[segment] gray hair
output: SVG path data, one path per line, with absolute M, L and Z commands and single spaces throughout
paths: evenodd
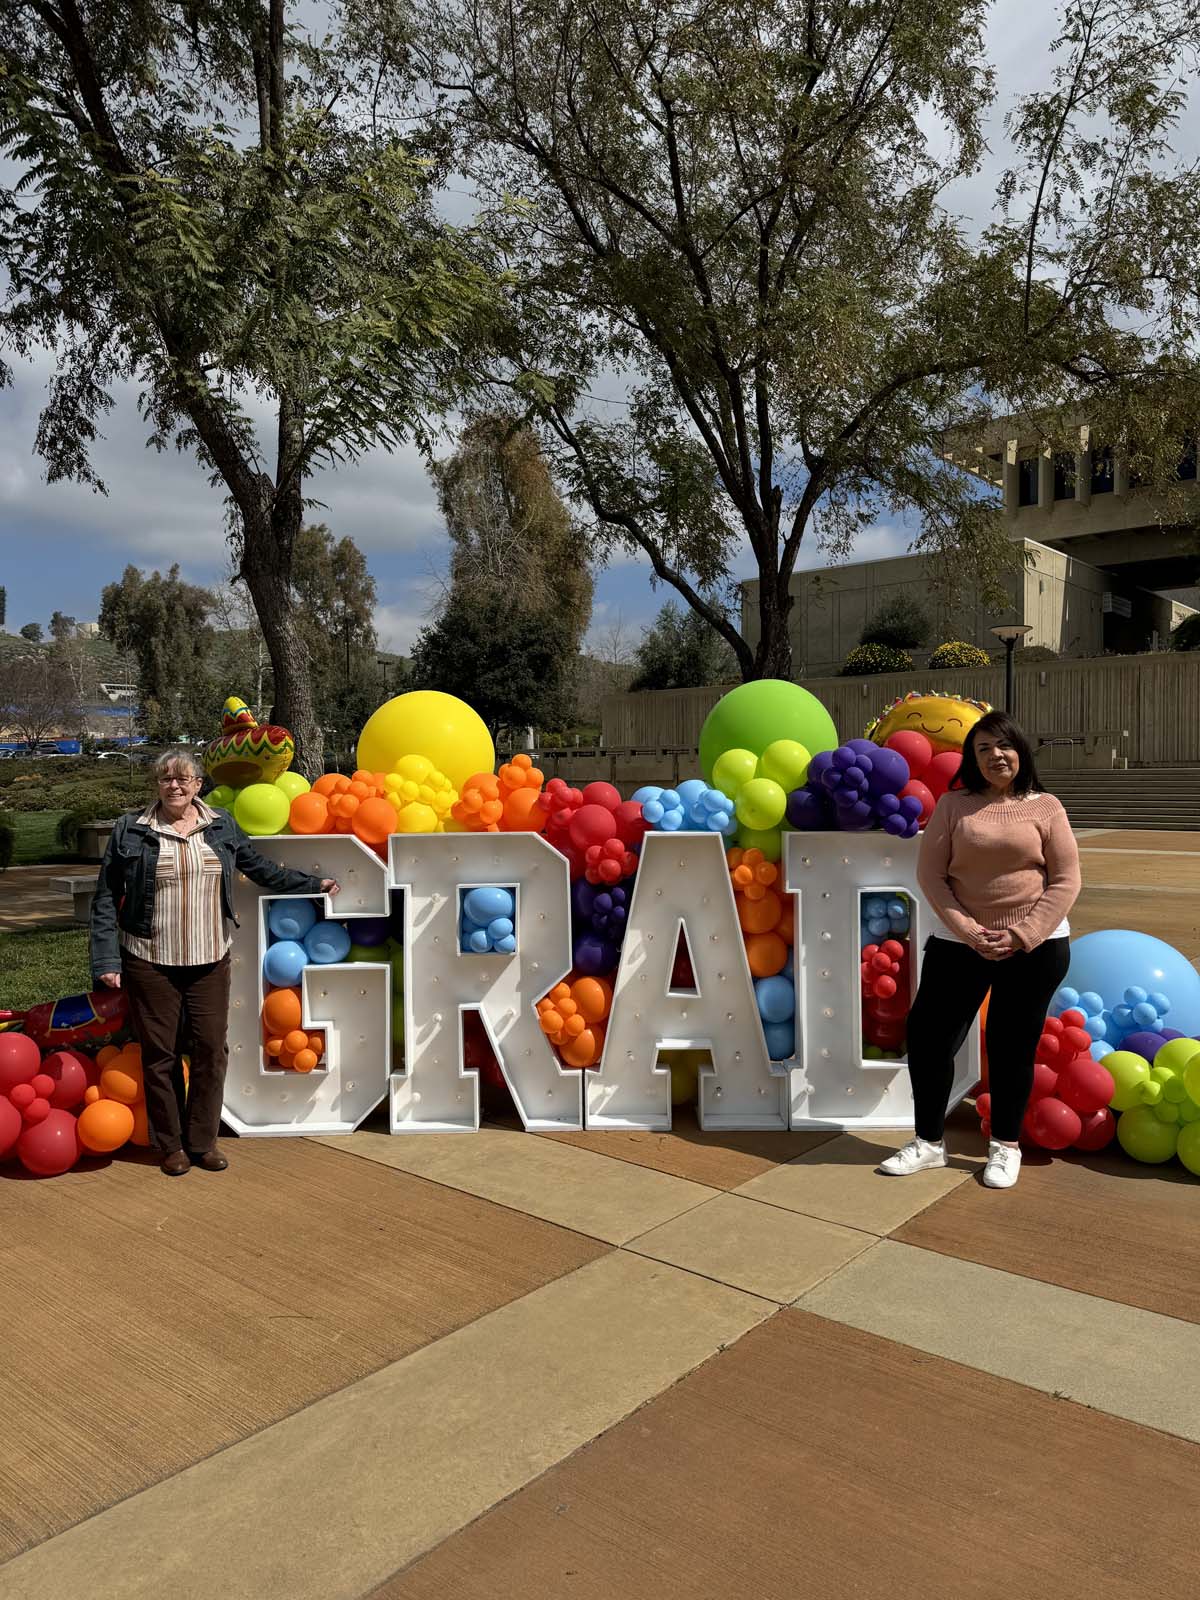
M 205 775 L 202 763 L 193 750 L 183 746 L 166 749 L 154 762 L 152 770 L 156 781 L 160 781 L 178 769 L 186 769 L 193 778 L 202 780 Z

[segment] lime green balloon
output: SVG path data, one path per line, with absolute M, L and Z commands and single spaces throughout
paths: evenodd
M 271 784 L 259 783 L 250 785 L 238 793 L 233 808 L 235 819 L 244 832 L 253 836 L 265 836 L 283 833 L 287 827 L 291 804 L 286 794 Z
M 1117 1136 L 1122 1148 L 1135 1160 L 1148 1164 L 1160 1164 L 1169 1160 L 1176 1152 L 1180 1132 L 1175 1124 L 1162 1122 L 1155 1114 L 1153 1107 L 1138 1106 L 1124 1112 L 1117 1120 Z
M 754 779 L 758 766 L 758 757 L 753 751 L 740 748 L 731 748 L 719 754 L 713 768 L 712 784 L 730 799 L 735 799 L 744 785 Z
M 352 943 L 343 961 L 350 963 L 371 963 L 383 965 L 388 963 L 388 957 L 383 945 L 368 946 Z
M 1186 1098 L 1178 1107 L 1180 1122 L 1186 1124 L 1200 1122 L 1200 1105 L 1190 1098 Z
M 811 756 L 805 746 L 792 739 L 779 739 L 770 744 L 762 754 L 759 763 L 759 774 L 777 783 L 788 793 L 806 783 Z
M 1200 1105 L 1200 1054 L 1190 1060 L 1184 1070 L 1183 1077 L 1186 1091 L 1190 1099 Z
M 1129 1051 L 1112 1051 L 1103 1058 L 1103 1064 L 1114 1080 L 1114 1093 L 1109 1103 L 1115 1111 L 1124 1112 L 1143 1103 L 1150 1080 L 1150 1067 L 1145 1059 Z
M 787 794 L 779 784 L 767 778 L 752 778 L 741 789 L 734 804 L 739 823 L 757 831 L 777 827 L 786 813 Z
M 1200 1121 L 1193 1121 L 1179 1131 L 1176 1153 L 1184 1167 L 1195 1175 L 1200 1176 Z
M 1184 1102 L 1188 1097 L 1183 1078 L 1177 1073 L 1173 1072 L 1163 1079 L 1163 1096 L 1165 1101 L 1177 1106 Z
M 299 772 L 287 771 L 278 776 L 274 781 L 274 786 L 283 792 L 290 800 L 301 794 L 309 792 L 311 788 L 309 781 Z
M 749 749 L 758 757 L 775 741 L 790 740 L 803 745 L 810 755 L 838 747 L 837 731 L 829 713 L 818 699 L 799 685 L 776 679 L 764 679 L 739 685 L 724 695 L 709 714 L 700 732 L 699 749 L 701 768 L 706 779 L 718 787 L 714 772 L 716 760 L 723 752 L 735 748 Z
M 207 795 L 203 797 L 206 804 L 215 809 L 231 810 L 237 797 L 237 791 L 227 785 L 217 785 Z
M 1178 1123 L 1180 1119 L 1179 1106 L 1165 1099 L 1150 1108 L 1159 1121 L 1166 1123 Z
M 735 835 L 735 843 L 743 849 L 755 848 L 761 850 L 766 861 L 773 862 L 778 861 L 782 853 L 782 830 L 777 827 L 764 830 L 757 830 L 739 825 Z
M 404 999 L 402 994 L 396 994 L 393 999 L 391 1008 L 392 1024 L 392 1038 L 393 1046 L 403 1045 L 405 1034 L 405 1014 Z

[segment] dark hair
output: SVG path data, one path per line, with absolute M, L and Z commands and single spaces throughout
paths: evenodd
M 961 768 L 952 786 L 976 794 L 985 792 L 990 786 L 979 766 L 975 750 L 975 738 L 978 733 L 990 734 L 1016 751 L 1019 761 L 1018 769 L 1011 786 L 1011 792 L 1022 797 L 1041 789 L 1033 753 L 1027 738 L 1016 722 L 1004 712 L 990 711 L 978 720 L 969 731 L 964 741 Z

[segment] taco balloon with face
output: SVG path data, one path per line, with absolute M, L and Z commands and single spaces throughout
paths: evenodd
M 882 746 L 892 735 L 904 731 L 920 733 L 928 740 L 935 755 L 944 752 L 961 752 L 967 734 L 983 715 L 993 709 L 989 703 L 946 694 L 913 691 L 892 703 L 866 730 L 866 737 Z

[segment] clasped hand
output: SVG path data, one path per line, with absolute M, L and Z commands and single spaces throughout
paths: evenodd
M 1011 930 L 991 930 L 979 928 L 970 933 L 970 946 L 986 959 L 996 961 L 1002 960 L 1011 956 L 1019 946 L 1012 934 Z

